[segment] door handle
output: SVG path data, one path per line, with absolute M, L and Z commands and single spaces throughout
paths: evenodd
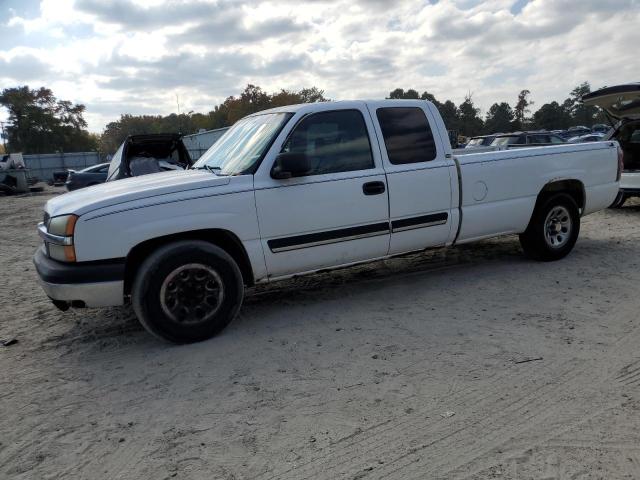
M 386 189 L 384 182 L 380 181 L 374 181 L 368 182 L 363 184 L 362 188 L 365 195 L 376 195 L 384 193 Z

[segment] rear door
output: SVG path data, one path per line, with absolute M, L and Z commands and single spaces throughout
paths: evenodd
M 389 212 L 386 180 L 371 120 L 363 102 L 352 102 L 339 107 L 332 105 L 313 107 L 327 109 L 306 114 L 300 112 L 289 122 L 294 127 L 281 133 L 255 175 L 255 195 L 263 249 L 269 277 L 275 277 L 321 269 L 386 256 L 389 245 Z M 304 175 L 288 179 L 273 179 L 270 173 L 279 152 L 305 153 L 311 162 L 311 170 Z
M 453 225 L 457 225 L 457 215 L 453 215 L 452 181 L 456 180 L 455 166 L 449 151 L 445 151 L 444 142 L 438 134 L 440 128 L 426 101 L 368 102 L 375 125 L 387 178 L 390 205 L 391 235 L 389 254 L 395 254 L 447 244 L 451 240 Z

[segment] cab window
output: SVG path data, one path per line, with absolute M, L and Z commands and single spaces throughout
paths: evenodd
M 361 112 L 357 110 L 339 110 L 313 114 L 305 118 L 296 126 L 283 148 L 282 152 L 305 153 L 311 163 L 311 170 L 304 175 L 316 175 L 370 169 L 374 167 L 372 151 L 365 122 Z

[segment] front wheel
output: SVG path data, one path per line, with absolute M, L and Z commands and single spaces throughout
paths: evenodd
M 132 303 L 134 311 L 142 324 L 149 332 L 162 339 L 176 343 L 190 343 L 209 339 L 229 324 L 237 314 L 242 303 L 244 289 L 241 272 L 232 257 L 221 248 L 204 241 L 179 241 L 161 247 L 150 255 L 141 265 L 132 287 Z
M 552 261 L 561 259 L 570 253 L 576 243 L 580 228 L 580 216 L 578 208 L 574 200 L 566 194 L 556 194 L 545 199 L 535 209 L 527 230 L 520 237 L 520 241 L 526 255 L 534 259 L 542 261 Z

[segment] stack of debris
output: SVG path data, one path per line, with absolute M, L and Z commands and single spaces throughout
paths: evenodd
M 44 190 L 42 186 L 37 186 L 38 180 L 31 177 L 28 170 L 25 165 L 22 153 L 4 154 L 0 159 L 0 193 L 8 195 L 19 193 L 35 192 Z

